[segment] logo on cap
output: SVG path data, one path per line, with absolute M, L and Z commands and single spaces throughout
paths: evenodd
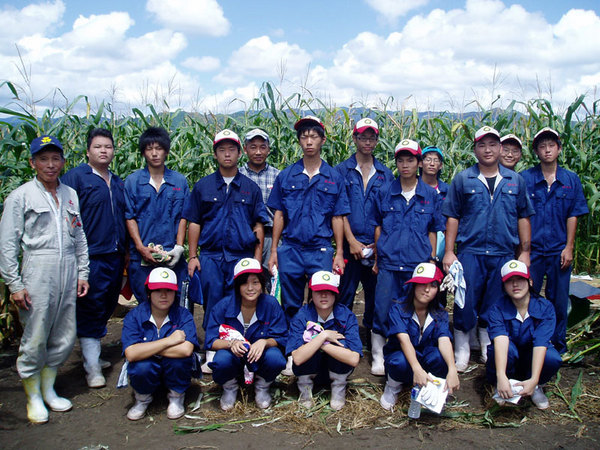
M 226 136 L 230 134 L 229 130 L 224 130 L 222 134 Z
M 243 260 L 241 263 L 241 266 L 244 267 L 249 265 L 251 263 L 247 260 Z
M 328 281 L 330 280 L 330 276 L 328 274 L 324 274 L 322 277 L 323 280 Z
M 417 269 L 417 274 L 420 274 L 424 272 L 425 271 L 425 267 L 423 266 L 419 266 Z
M 518 267 L 518 266 L 517 262 L 513 262 L 515 261 L 511 262 L 509 265 L 509 268 L 513 269 Z
M 371 122 L 371 120 L 367 118 L 364 120 L 365 125 L 366 124 L 370 124 Z
M 401 142 L 401 145 L 408 145 L 409 143 L 409 141 L 407 140 L 405 140 Z
M 165 271 L 162 271 L 160 275 L 161 277 L 165 279 L 169 278 L 169 273 Z
M 52 142 L 51 138 L 46 136 L 47 137 L 43 137 L 41 141 L 43 145 L 50 143 Z
M 483 126 L 483 131 L 491 131 L 491 128 L 489 126 L 485 126 L 484 128 Z

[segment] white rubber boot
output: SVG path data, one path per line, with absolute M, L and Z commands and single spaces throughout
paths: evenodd
M 543 390 L 543 387 L 538 385 L 531 396 L 532 401 L 538 409 L 543 410 L 549 408 L 549 401 Z
M 43 400 L 53 411 L 62 412 L 68 411 L 72 409 L 72 403 L 67 399 L 57 395 L 54 389 L 55 380 L 57 375 L 57 368 L 44 367 L 41 372 L 41 389 Z
M 349 374 L 340 374 L 330 371 L 329 370 L 329 374 L 331 382 L 331 392 L 330 407 L 334 410 L 339 411 L 345 406 L 346 400 L 345 398 L 346 394 L 347 378 Z
M 371 373 L 374 375 L 381 376 L 385 375 L 384 359 L 383 352 L 383 348 L 386 342 L 386 338 L 383 336 L 374 332 L 371 332 L 371 344 L 372 348 L 371 350 L 372 358 Z
M 485 364 L 487 361 L 487 353 L 488 347 L 491 343 L 488 333 L 487 329 L 482 327 L 478 327 L 478 333 L 480 345 L 481 352 L 480 361 Z
M 220 406 L 223 411 L 228 411 L 234 408 L 236 400 L 239 387 L 237 380 L 234 378 L 224 383 L 222 387 L 223 391 L 220 401 Z
M 292 366 L 293 368 L 293 360 L 292 356 L 289 356 L 287 360 L 285 369 L 283 371 L 282 369 L 281 375 L 288 376 L 292 376 L 293 374 L 294 376 Z
M 40 374 L 35 374 L 35 375 L 22 379 L 23 386 L 27 397 L 27 416 L 29 421 L 33 423 L 46 423 L 48 420 L 48 411 L 45 406 L 41 393 L 41 378 Z
M 147 409 L 153 399 L 152 394 L 140 394 L 134 390 L 135 399 L 135 403 L 129 410 L 126 417 L 130 420 L 135 421 L 142 419 L 145 415 Z
M 256 375 L 255 384 L 255 401 L 257 406 L 261 409 L 267 409 L 271 404 L 272 398 L 270 394 L 269 389 L 271 382 L 268 382 L 261 377 Z
M 208 365 L 208 363 L 212 362 L 214 358 L 216 352 L 214 351 L 207 351 L 206 354 L 206 360 L 204 364 L 202 364 L 201 369 L 202 373 L 207 374 L 212 374 L 212 370 Z
M 480 350 L 480 343 L 478 338 L 477 327 L 474 328 L 469 331 L 469 341 L 470 349 L 473 350 Z
M 301 375 L 297 377 L 297 384 L 299 392 L 299 403 L 304 407 L 308 409 L 312 408 L 314 404 L 312 393 L 314 383 L 314 379 L 315 375 Z
M 167 410 L 167 418 L 172 420 L 177 419 L 183 416 L 185 412 L 184 401 L 185 397 L 185 393 L 179 393 L 173 390 L 169 390 L 169 392 L 167 395 L 169 403 Z
M 87 383 L 90 388 L 101 388 L 106 386 L 106 381 L 103 375 L 100 360 L 101 344 L 99 339 L 82 337 L 80 340 L 80 344 L 82 352 L 83 364 L 86 374 L 86 379 Z
M 394 406 L 397 402 L 398 395 L 402 389 L 402 382 L 394 380 L 388 375 L 384 391 L 380 399 L 380 404 L 385 410 L 392 411 Z
M 465 332 L 455 329 L 454 332 L 455 358 L 455 364 L 458 372 L 463 372 L 467 369 L 469 362 L 470 355 L 469 336 L 469 332 Z

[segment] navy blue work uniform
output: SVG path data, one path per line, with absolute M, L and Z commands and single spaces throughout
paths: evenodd
M 76 309 L 77 331 L 78 337 L 99 339 L 107 333 L 106 325 L 117 304 L 121 288 L 126 247 L 124 183 L 118 176 L 110 173 L 110 188 L 102 177 L 89 164 L 84 163 L 68 171 L 61 177 L 61 181 L 75 190 L 78 196 L 83 227 L 87 239 L 90 265 L 89 290 L 85 297 L 77 298 Z
M 164 182 L 157 191 L 150 183 L 150 174 L 147 167 L 133 173 L 126 178 L 125 183 L 126 219 L 132 219 L 136 221 L 142 242 L 146 247 L 150 243 L 162 245 L 165 250 L 172 250 L 176 244 L 179 223 L 182 216 L 185 200 L 189 194 L 189 187 L 184 176 L 165 167 L 163 178 Z M 128 269 L 129 282 L 134 295 L 139 302 L 146 301 L 145 282 L 149 274 L 156 265 L 142 265 L 142 259 L 134 244 L 130 239 L 130 263 Z M 181 284 L 187 273 L 187 264 L 183 256 L 172 269 L 177 276 L 179 291 L 181 291 Z
M 195 323 L 190 312 L 176 303 L 172 304 L 167 317 L 159 330 L 152 317 L 150 300 L 142 303 L 127 314 L 123 322 L 121 341 L 122 341 L 123 352 L 130 346 L 134 344 L 156 341 L 169 336 L 176 330 L 182 330 L 186 336 L 186 340 L 194 345 L 195 350 L 199 349 Z M 160 384 L 164 384 L 167 388 L 182 394 L 190 386 L 194 356 L 179 358 L 172 358 L 156 355 L 146 359 L 129 363 L 128 368 L 129 381 L 134 390 L 141 394 L 152 394 Z
M 256 310 L 248 328 L 244 331 L 243 319 L 241 315 L 241 300 L 234 295 L 228 297 L 217 303 L 212 310 L 207 324 L 205 344 L 206 349 L 210 350 L 214 342 L 219 339 L 219 326 L 224 324 L 233 327 L 238 331 L 252 344 L 260 339 L 274 339 L 278 345 L 274 347 L 265 348 L 262 356 L 255 364 L 256 368 L 255 373 L 268 382 L 272 382 L 276 377 L 286 366 L 286 360 L 282 353 L 282 349 L 285 349 L 288 334 L 287 323 L 280 305 L 274 297 L 263 293 L 257 299 Z M 229 348 L 216 351 L 213 361 L 208 365 L 213 371 L 212 375 L 215 382 L 221 385 L 230 380 L 242 376 L 246 357 L 236 357 Z
M 423 328 L 421 328 L 418 317 L 414 311 L 414 307 L 410 305 L 405 297 L 398 303 L 394 303 L 390 310 L 389 317 L 388 341 L 384 347 L 384 355 L 386 372 L 393 380 L 411 385 L 413 381 L 413 371 L 406 358 L 397 335 L 401 333 L 407 334 L 415 350 L 418 362 L 424 370 L 431 373 L 436 377 L 445 378 L 449 369 L 439 350 L 439 339 L 443 337 L 451 338 L 448 315 L 445 309 L 439 308 L 428 312 Z
M 506 371 L 506 377 L 522 381 L 531 378 L 533 347 L 546 347 L 547 349 L 538 385 L 542 385 L 550 380 L 557 372 L 562 364 L 561 356 L 551 343 L 551 339 L 554 332 L 556 323 L 553 305 L 546 299 L 532 294 L 528 306 L 528 311 L 524 319 L 519 315 L 515 306 L 510 298 L 506 295 L 502 296 L 489 311 L 488 324 L 488 333 L 492 342 L 488 347 L 488 355 L 486 367 L 487 380 L 492 384 L 497 383 L 494 350 L 494 339 L 499 336 L 507 336 L 509 340 L 508 356 Z
M 340 174 L 322 159 L 318 174 L 309 179 L 304 168 L 303 159 L 300 160 L 283 170 L 277 177 L 268 201 L 269 209 L 282 211 L 284 220 L 283 240 L 277 251 L 282 303 L 286 317 L 289 323 L 303 303 L 304 291 L 307 279 L 319 270 L 332 270 L 334 252 L 331 240 L 333 235 L 332 220 L 333 216 L 343 216 L 350 212 L 343 179 Z
M 572 265 L 563 270 L 561 266 L 561 253 L 567 242 L 567 220 L 571 217 L 578 217 L 589 213 L 589 211 L 579 178 L 576 174 L 561 167 L 557 166 L 555 182 L 549 188 L 539 165 L 520 173 L 526 181 L 528 193 L 536 213 L 531 220 L 532 235 L 531 244 L 531 262 L 530 271 L 533 282 L 534 291 L 539 295 L 545 275 L 546 279 L 545 296 L 554 305 L 556 316 L 556 329 L 552 339 L 553 344 L 560 353 L 567 351 L 566 341 L 567 314 L 569 299 L 569 287 Z
M 358 322 L 353 312 L 343 305 L 336 303 L 329 318 L 324 322 L 320 317 L 312 301 L 302 307 L 294 317 L 290 324 L 286 353 L 289 357 L 292 352 L 306 343 L 302 337 L 308 321 L 318 323 L 326 330 L 334 330 L 344 335 L 345 339 L 339 341 L 344 347 L 356 352 L 362 357 L 362 345 L 359 334 Z M 292 370 L 296 376 L 305 375 L 317 375 L 317 383 L 323 383 L 330 379 L 329 371 L 339 374 L 349 374 L 355 369 L 351 366 L 341 362 L 321 351 L 317 351 L 309 360 L 300 365 L 293 364 Z
M 454 305 L 454 327 L 461 331 L 468 332 L 476 326 L 478 316 L 481 326 L 487 326 L 487 318 L 489 309 L 497 298 L 503 294 L 500 270 L 504 263 L 514 258 L 519 244 L 518 219 L 531 217 L 535 212 L 528 198 L 525 182 L 521 176 L 499 164 L 499 174 L 502 179 L 496 181 L 493 195 L 490 195 L 487 184 L 481 180 L 478 165 L 474 165 L 458 174 L 453 180 L 442 208 L 442 212 L 446 217 L 458 219 L 457 250 L 457 257 L 463 266 L 466 285 L 465 304 L 463 310 Z
M 205 313 L 202 327 L 206 330 L 212 307 L 223 298 L 233 294 L 233 268 L 240 259 L 253 256 L 258 239 L 252 230 L 256 223 L 268 224 L 269 218 L 259 187 L 252 180 L 238 172 L 229 185 L 224 180 L 220 172 L 216 172 L 201 179 L 195 184 L 190 198 L 185 207 L 184 218 L 190 222 L 200 225 L 201 229 L 198 243 L 199 253 L 201 287 L 204 301 L 203 305 Z
M 374 173 L 369 179 L 365 189 L 355 154 L 335 167 L 345 180 L 345 187 L 350 207 L 350 213 L 347 217 L 352 232 L 357 240 L 365 245 L 373 244 L 375 227 L 371 222 L 376 194 L 394 180 L 393 172 L 374 158 L 373 163 Z M 365 301 L 365 307 L 363 319 L 364 326 L 370 330 L 372 328 L 375 293 L 377 277 L 372 271 L 372 259 L 357 260 L 351 255 L 348 242 L 344 239 L 344 257 L 347 261 L 340 283 L 340 303 L 352 310 L 357 287 L 359 282 L 362 284 Z
M 396 179 L 384 190 L 380 191 L 376 199 L 372 220 L 373 225 L 381 226 L 381 233 L 377 243 L 377 264 L 379 271 L 375 295 L 375 309 L 373 325 L 373 331 L 383 336 L 388 335 L 388 315 L 393 301 L 404 296 L 405 288 L 404 283 L 410 279 L 414 270 L 419 263 L 431 260 L 432 250 L 429 232 L 445 231 L 445 223 L 440 212 L 440 201 L 437 192 L 419 178 L 415 191 L 415 195 L 408 201 L 403 197 L 400 179 Z

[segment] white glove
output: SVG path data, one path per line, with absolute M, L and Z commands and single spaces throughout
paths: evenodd
M 453 276 L 450 273 L 445 276 L 440 286 L 440 291 L 444 291 L 448 290 L 448 292 L 453 293 L 455 289 Z
M 171 268 L 172 268 L 177 264 L 184 252 L 184 247 L 180 245 L 175 245 L 175 246 L 171 251 L 167 252 L 167 254 L 172 257 L 171 258 L 169 262 L 167 262 L 167 266 Z

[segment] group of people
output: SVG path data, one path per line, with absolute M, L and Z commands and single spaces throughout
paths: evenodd
M 325 125 L 315 116 L 305 116 L 294 124 L 303 157 L 281 172 L 267 163 L 271 141 L 264 129 L 249 130 L 243 143 L 233 130 L 223 129 L 212 141 L 217 170 L 197 182 L 190 193 L 186 177 L 165 167 L 170 148 L 169 132 L 161 128 L 148 128 L 139 138 L 139 150 L 147 164 L 123 181 L 109 170 L 115 151 L 112 135 L 105 129 L 92 129 L 87 138 L 87 161 L 60 177 L 65 162 L 61 142 L 47 135 L 32 141 L 30 163 L 37 177 L 12 192 L 5 200 L 0 229 L 0 270 L 19 309 L 24 329 L 17 365 L 27 396 L 28 420 L 38 423 L 48 421 L 48 410 L 67 411 L 72 404 L 53 391 L 57 368 L 67 359 L 78 336 L 89 388 L 106 386 L 102 370 L 111 364 L 100 359 L 102 337 L 118 299 L 125 266 L 130 286 L 139 304 L 123 321 L 122 342 L 135 403 L 126 416 L 133 421 L 142 418 L 158 385 L 168 387 L 168 417 L 174 419 L 184 415 L 183 401 L 200 347 L 192 314 L 178 302 L 183 280 L 198 278 L 203 302 L 206 361 L 201 369 L 223 388 L 220 404 L 223 411 L 233 409 L 241 380 L 254 385 L 256 403 L 261 409 L 271 406 L 270 386 L 279 373 L 296 376 L 301 405 L 311 407 L 313 384 L 331 384 L 331 408 L 344 407 L 347 378 L 363 355 L 357 319 L 352 310 L 359 282 L 366 298 L 363 321 L 372 358 L 371 373 L 387 377 L 380 405 L 391 411 L 403 386 L 425 386 L 432 376 L 445 378 L 450 393 L 460 387 L 458 373 L 467 370 L 471 349 L 479 346 L 489 381 L 497 386 L 499 403 L 513 396 L 516 387 L 542 409 L 549 404 L 541 386 L 557 372 L 566 344 L 568 292 L 577 219 L 589 211 L 577 175 L 558 166 L 561 143 L 558 132 L 546 127 L 534 136 L 532 148 L 541 163 L 519 174 L 513 170 L 523 151 L 521 139 L 486 126 L 475 132 L 473 148 L 477 163 L 456 175 L 449 186 L 441 180 L 445 152 L 434 145 L 423 149 L 412 139 L 402 139 L 394 149 L 397 177 L 373 156 L 381 132 L 375 120 L 366 117 L 356 122 L 353 132 L 356 153 L 334 168 L 320 157 L 326 140 Z M 442 271 L 446 271 L 456 288 L 452 334 L 449 325 Z M 276 273 L 281 287 L 281 304 L 265 292 L 269 278 Z M 237 166 L 243 150 L 249 159 L 242 168 Z M 539 295 L 544 278 L 547 301 Z

